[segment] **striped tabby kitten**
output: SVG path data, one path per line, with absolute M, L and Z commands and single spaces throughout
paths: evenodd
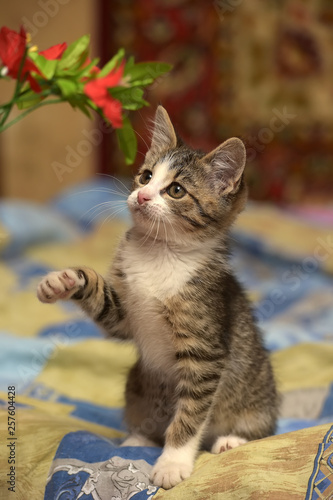
M 244 183 L 245 147 L 238 138 L 229 139 L 208 155 L 186 147 L 176 135 L 167 113 L 163 107 L 157 107 L 151 147 L 135 180 L 133 190 L 128 199 L 133 225 L 120 244 L 113 266 L 105 278 L 88 268 L 76 267 L 48 274 L 38 286 L 38 298 L 43 302 L 52 303 L 59 299 L 73 299 L 105 332 L 108 337 L 134 341 L 138 349 L 139 357 L 128 378 L 126 390 L 126 420 L 131 434 L 124 444 L 129 446 L 164 445 L 163 452 L 152 471 L 152 483 L 169 489 L 191 475 L 195 458 L 200 445 L 216 454 L 238 446 L 247 441 L 264 437 L 274 433 L 277 411 L 277 395 L 269 358 L 264 348 L 245 295 L 229 266 L 227 245 L 229 228 L 245 204 L 247 191 Z

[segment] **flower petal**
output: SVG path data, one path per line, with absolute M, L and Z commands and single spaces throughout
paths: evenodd
M 39 84 L 35 78 L 30 74 L 28 74 L 27 79 L 30 84 L 31 89 L 36 93 L 40 93 L 42 90 L 41 86 Z
M 51 60 L 60 59 L 67 47 L 67 45 L 64 41 L 64 43 L 55 45 L 43 51 L 39 52 L 39 55 L 43 55 L 46 59 Z
M 107 100 L 106 100 L 102 108 L 102 110 L 105 116 L 110 122 L 114 128 L 121 128 L 122 126 L 122 107 L 121 102 L 111 97 Z
M 100 84 L 99 85 L 98 80 L 93 80 L 89 82 L 84 86 L 84 93 L 93 101 L 99 106 L 102 106 L 104 102 L 108 95 L 107 90 L 107 88 L 102 84 L 104 83 Z
M 89 82 L 84 86 L 84 93 L 98 106 L 102 108 L 107 107 L 109 102 L 114 101 L 119 102 L 121 108 L 121 103 L 112 98 L 108 92 L 108 88 L 116 86 L 120 81 L 123 75 L 124 67 L 124 63 L 118 68 L 112 70 L 106 77 L 98 78 L 98 76 Z M 117 124 L 122 120 L 118 116 Z
M 26 44 L 26 34 L 23 27 L 21 27 L 20 34 L 4 26 L 0 31 L 0 58 L 5 66 L 6 66 L 10 69 L 17 59 L 21 59 L 24 55 Z
M 34 63 L 27 57 L 25 60 L 22 69 L 21 63 L 25 53 L 27 40 L 27 34 L 22 26 L 19 33 L 6 27 L 2 27 L 0 31 L 0 57 L 3 63 L 8 69 L 8 77 L 17 78 L 20 70 L 21 69 L 20 80 L 27 78 L 32 88 L 35 92 L 40 92 L 41 88 L 35 79 L 30 74 L 31 70 L 39 74 L 41 73 Z
M 121 80 L 123 75 L 125 65 L 124 61 L 117 69 L 113 69 L 106 77 L 98 78 L 97 77 L 96 82 L 103 82 L 103 85 L 108 88 L 116 86 Z

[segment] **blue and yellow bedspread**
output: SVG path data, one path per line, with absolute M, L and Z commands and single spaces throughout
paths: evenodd
M 0 498 L 63 500 L 74 499 L 195 499 L 329 499 L 333 493 L 333 210 L 283 211 L 270 206 L 250 204 L 232 232 L 234 264 L 240 279 L 249 291 L 266 344 L 271 353 L 278 384 L 283 397 L 277 436 L 250 443 L 221 455 L 200 454 L 192 477 L 170 491 L 159 490 L 149 483 L 149 473 L 161 449 L 118 447 L 127 432 L 123 422 L 124 386 L 127 372 L 137 357 L 133 346 L 105 340 L 99 331 L 74 305 L 67 303 L 45 305 L 38 302 L 34 291 L 41 276 L 51 270 L 74 265 L 88 265 L 103 273 L 107 268 L 120 237 L 129 223 L 127 212 L 121 210 L 113 220 L 106 220 L 108 215 L 122 207 L 122 197 L 114 195 L 115 183 L 109 180 L 80 186 L 45 207 L 19 202 L 1 202 L 0 207 L 0 406 Z M 100 205 L 111 198 L 115 204 L 110 212 L 103 212 L 108 205 Z

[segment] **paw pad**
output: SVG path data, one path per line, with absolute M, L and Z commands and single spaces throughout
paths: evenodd
M 72 269 L 66 269 L 65 271 L 53 272 L 50 273 L 42 279 L 37 288 L 37 296 L 40 301 L 46 303 L 52 303 L 60 299 L 67 300 L 71 298 L 78 290 L 84 286 L 85 280 L 83 273 L 80 271 L 80 276 Z

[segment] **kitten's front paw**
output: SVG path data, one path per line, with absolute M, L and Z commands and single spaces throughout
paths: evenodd
M 175 486 L 185 479 L 189 477 L 192 472 L 193 466 L 186 463 L 162 460 L 163 458 L 157 462 L 152 471 L 152 481 L 155 486 L 159 486 L 165 489 L 169 489 Z
M 233 449 L 246 443 L 247 443 L 247 440 L 243 438 L 237 436 L 231 435 L 227 436 L 220 436 L 216 441 L 213 446 L 211 450 L 211 453 L 219 454 L 220 453 Z
M 78 271 L 78 273 L 72 269 L 68 269 L 58 272 L 52 272 L 46 275 L 39 284 L 37 288 L 37 296 L 40 301 L 44 303 L 53 303 L 59 300 L 68 300 L 81 288 L 85 285 L 85 278 L 82 272 Z

